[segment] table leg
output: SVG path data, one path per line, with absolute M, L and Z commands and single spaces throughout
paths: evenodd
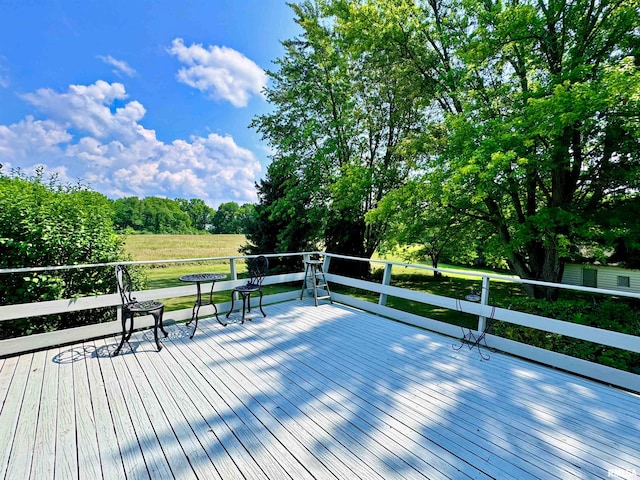
M 187 325 L 188 325 L 195 320 L 195 323 L 193 331 L 190 337 L 192 339 L 197 329 L 198 323 L 199 310 L 202 303 L 201 296 L 201 287 L 200 282 L 196 282 L 197 290 L 196 302 L 194 305 L 192 313 L 192 318 Z

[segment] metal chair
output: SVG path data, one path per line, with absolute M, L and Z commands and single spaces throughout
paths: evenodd
M 481 360 L 490 360 L 490 355 L 488 354 L 484 355 L 480 347 L 483 342 L 484 346 L 491 351 L 495 351 L 486 343 L 486 335 L 492 333 L 494 322 L 494 318 L 496 307 L 493 305 L 490 317 L 484 317 L 484 321 L 481 323 L 480 330 L 476 332 L 469 328 L 466 329 L 461 326 L 463 336 L 459 345 L 452 345 L 452 348 L 458 352 L 466 342 L 470 350 L 477 347 Z M 481 294 L 474 290 L 465 296 L 465 301 L 476 302 L 480 302 L 482 298 Z M 463 312 L 460 300 L 456 298 L 456 310 Z
M 251 311 L 251 304 L 250 300 L 251 294 L 258 292 L 260 295 L 259 308 L 265 318 L 267 316 L 262 307 L 262 296 L 263 298 L 262 286 L 263 280 L 267 273 L 269 264 L 268 259 L 264 256 L 260 256 L 253 259 L 249 264 L 248 270 L 249 274 L 249 281 L 244 285 L 237 287 L 232 290 L 232 302 L 230 310 L 226 315 L 228 319 L 234 308 L 235 293 L 238 293 L 242 298 L 243 303 L 242 318 L 242 324 L 245 320 L 245 310 Z
M 116 275 L 118 288 L 122 301 L 122 338 L 120 343 L 114 352 L 113 357 L 118 355 L 124 343 L 129 341 L 134 329 L 134 316 L 141 314 L 151 314 L 154 318 L 154 337 L 158 352 L 163 348 L 158 338 L 158 327 L 166 337 L 168 335 L 163 326 L 162 320 L 164 309 L 164 304 L 157 301 L 138 301 L 132 296 L 133 286 L 130 275 L 125 265 L 116 265 Z M 130 321 L 130 327 L 127 333 L 126 322 L 129 317 Z

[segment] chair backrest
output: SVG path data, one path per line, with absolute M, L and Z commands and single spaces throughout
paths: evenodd
M 268 259 L 264 256 L 260 256 L 251 260 L 248 267 L 249 276 L 250 276 L 248 284 L 261 286 L 264 279 L 267 273 L 269 264 Z
M 135 298 L 132 297 L 133 285 L 130 275 L 125 265 L 116 265 L 116 276 L 118 288 L 118 292 L 120 293 L 122 304 L 125 305 L 135 302 Z

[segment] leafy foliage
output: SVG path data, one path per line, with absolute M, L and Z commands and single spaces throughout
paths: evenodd
M 147 233 L 193 233 L 194 229 L 192 225 L 190 214 L 183 210 L 183 204 L 187 208 L 194 205 L 188 202 L 183 203 L 179 201 L 156 197 L 147 197 L 141 200 L 135 196 L 114 200 L 114 225 L 121 230 L 129 230 Z M 197 218 L 201 215 L 198 210 L 192 214 Z
M 197 231 L 207 231 L 212 223 L 215 211 L 205 203 L 202 199 L 193 198 L 189 200 L 181 199 L 176 199 L 176 201 L 180 206 L 181 210 L 188 214 L 191 221 L 191 226 Z
M 400 78 L 412 88 L 412 97 L 425 106 L 427 114 L 415 135 L 406 138 L 402 149 L 419 154 L 415 178 L 425 184 L 424 196 L 415 201 L 444 207 L 441 228 L 466 218 L 474 231 L 479 221 L 486 225 L 491 242 L 482 246 L 493 255 L 506 258 L 512 270 L 521 277 L 557 282 L 561 280 L 564 262 L 583 246 L 605 250 L 616 238 L 598 211 L 617 212 L 637 196 L 640 177 L 640 76 L 638 56 L 640 13 L 638 0 L 619 2 L 610 0 L 565 2 L 446 0 L 427 2 L 399 2 L 392 0 L 338 0 L 321 2 L 333 16 L 330 21 L 362 58 L 382 56 L 395 67 L 386 71 L 390 82 Z M 552 297 L 556 292 L 531 287 L 531 295 Z M 613 230 L 628 239 L 638 232 L 631 228 Z M 635 247 L 625 239 L 624 247 Z M 619 212 L 608 218 L 621 218 Z
M 171 234 L 185 234 L 209 232 L 220 234 L 236 234 L 245 233 L 248 223 L 253 220 L 254 207 L 251 203 L 240 206 L 235 202 L 222 203 L 217 211 L 206 205 L 202 199 L 170 199 L 154 197 L 146 197 L 142 199 L 135 197 L 119 198 L 114 201 L 114 224 L 119 230 L 138 233 Z
M 301 188 L 299 180 L 291 171 L 292 165 L 286 162 L 274 162 L 269 165 L 266 176 L 257 186 L 259 202 L 255 207 L 253 221 L 248 223 L 246 233 L 249 243 L 241 248 L 245 254 L 300 252 L 318 250 L 318 246 L 313 240 L 320 235 L 322 222 L 317 220 L 321 217 L 321 208 L 311 206 L 310 190 Z M 271 267 L 302 268 L 302 261 L 296 257 L 283 257 L 282 260 L 271 259 Z M 300 206 L 305 204 L 307 208 Z
M 102 263 L 117 261 L 124 257 L 122 240 L 114 233 L 112 222 L 112 206 L 107 198 L 80 185 L 76 186 L 59 185 L 53 177 L 48 183 L 43 180 L 43 171 L 39 170 L 34 177 L 27 177 L 19 173 L 13 177 L 0 173 L 0 268 L 11 268 Z M 25 303 L 115 292 L 115 283 L 112 268 L 89 268 L 85 269 L 0 275 L 0 304 Z M 101 321 L 110 315 L 108 311 L 71 313 L 61 316 L 51 316 L 46 319 L 32 318 L 16 321 L 11 326 L 4 322 L 1 326 L 0 335 L 10 336 L 23 333 L 33 333 Z
M 326 4 L 306 1 L 292 7 L 303 32 L 302 36 L 283 42 L 286 54 L 276 61 L 277 71 L 269 72 L 272 82 L 265 92 L 267 99 L 274 107 L 273 112 L 255 118 L 252 124 L 274 148 L 273 160 L 267 177 L 258 188 L 265 193 L 276 189 L 281 195 L 262 195 L 263 208 L 256 219 L 264 225 L 255 227 L 273 239 L 270 243 L 279 248 L 289 248 L 294 245 L 321 244 L 329 251 L 367 257 L 373 254 L 380 241 L 380 233 L 385 227 L 385 220 L 375 224 L 366 224 L 364 217 L 390 189 L 403 182 L 408 174 L 411 155 L 400 152 L 400 144 L 404 136 L 419 124 L 420 106 L 413 99 L 410 85 L 388 74 L 396 67 L 381 56 L 362 57 L 326 17 Z M 336 260 L 331 268 L 347 274 L 354 274 L 353 266 Z
M 235 202 L 227 202 L 221 204 L 212 217 L 208 230 L 213 233 L 220 234 L 240 234 L 246 232 L 248 223 L 252 221 L 254 213 L 254 204 L 247 204 L 240 206 Z
M 476 257 L 480 246 L 476 236 L 483 226 L 471 221 L 465 217 L 461 219 L 452 217 L 452 213 L 435 198 L 430 198 L 430 192 L 422 181 L 412 180 L 405 185 L 390 192 L 379 202 L 378 207 L 367 214 L 366 218 L 367 222 L 373 222 L 378 217 L 385 217 L 389 225 L 383 236 L 381 252 L 387 250 L 401 250 L 408 245 L 417 247 L 405 250 L 404 258 L 408 261 L 420 261 L 428 259 L 433 267 L 437 268 L 441 259 L 457 263 L 471 263 Z
M 584 299 L 575 298 L 550 302 L 543 299 L 523 298 L 509 298 L 509 306 L 515 310 L 520 311 L 631 335 L 640 336 L 640 304 L 636 301 L 620 299 L 610 299 L 600 302 Z M 640 354 L 614 348 L 591 342 L 571 338 L 502 322 L 496 322 L 493 333 L 512 340 L 624 370 L 640 375 Z

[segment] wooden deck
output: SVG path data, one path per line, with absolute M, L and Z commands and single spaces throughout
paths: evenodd
M 150 332 L 141 332 L 119 357 L 109 357 L 119 339 L 112 338 L 0 360 L 0 479 L 140 478 L 354 479 L 471 478 L 523 479 L 572 478 L 640 478 L 640 396 L 494 352 L 489 361 L 481 361 L 477 350 L 454 350 L 450 339 L 338 305 L 313 306 L 305 301 L 267 306 L 268 317 L 222 327 L 213 320 L 201 320 L 198 335 L 191 341 L 186 326 L 173 325 L 160 353 L 155 352 Z

